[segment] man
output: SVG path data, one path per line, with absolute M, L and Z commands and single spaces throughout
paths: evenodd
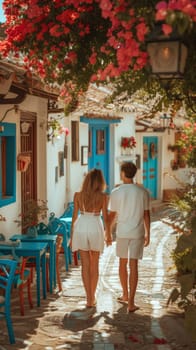
M 133 312 L 139 309 L 134 300 L 138 281 L 138 259 L 142 259 L 144 246 L 148 246 L 150 241 L 150 202 L 149 193 L 142 187 L 133 183 L 133 179 L 137 171 L 135 164 L 131 162 L 124 162 L 121 166 L 120 171 L 121 171 L 120 175 L 123 183 L 112 190 L 110 198 L 110 205 L 109 203 L 111 226 L 116 222 L 117 223 L 116 230 L 116 253 L 119 258 L 119 276 L 123 292 L 122 296 L 118 298 L 118 301 L 122 303 L 128 303 L 128 312 Z M 129 266 L 130 274 L 128 279 L 128 270 L 127 266 L 129 260 Z

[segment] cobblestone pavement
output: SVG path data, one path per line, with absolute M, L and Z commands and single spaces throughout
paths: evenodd
M 97 308 L 85 309 L 85 295 L 81 280 L 81 271 L 80 266 L 76 267 L 72 266 L 66 274 L 62 255 L 62 262 L 61 275 L 63 283 L 63 292 L 59 293 L 47 294 L 47 300 L 42 300 L 41 307 L 30 310 L 25 304 L 25 317 L 20 316 L 18 295 L 14 292 L 12 303 L 12 316 L 16 339 L 16 344 L 10 345 L 8 341 L 6 325 L 1 320 L 0 337 L 0 350 L 59 350 L 63 349 L 84 350 L 175 350 L 185 349 L 190 350 L 196 349 L 196 342 L 192 341 L 190 335 L 185 331 L 183 313 L 174 305 L 167 307 L 167 300 L 172 288 L 176 285 L 175 274 L 170 254 L 175 244 L 176 237 L 168 226 L 159 221 L 159 212 L 153 215 L 151 242 L 150 246 L 145 249 L 144 258 L 139 264 L 139 282 L 136 297 L 136 302 L 141 308 L 133 314 L 127 314 L 126 306 L 118 303 L 117 298 L 121 293 L 118 275 L 118 260 L 115 255 L 115 241 L 111 247 L 105 248 L 100 260 L 100 278 L 97 293 Z

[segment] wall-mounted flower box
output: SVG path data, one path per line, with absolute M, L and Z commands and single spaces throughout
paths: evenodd
M 136 141 L 134 137 L 132 136 L 130 137 L 122 137 L 121 140 L 121 155 L 124 156 L 128 156 L 133 154 L 134 152 L 134 150 L 133 150 L 136 146 Z

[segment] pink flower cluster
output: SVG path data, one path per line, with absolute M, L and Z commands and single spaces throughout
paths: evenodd
M 17 57 L 21 51 L 25 57 L 24 65 L 30 72 L 34 71 L 43 79 L 51 81 L 57 81 L 61 84 L 65 82 L 69 84 L 71 80 L 76 80 L 74 90 L 67 90 L 71 100 L 73 91 L 80 92 L 80 87 L 85 76 L 85 86 L 91 81 L 105 81 L 111 78 L 118 77 L 125 72 L 142 70 L 148 63 L 148 56 L 144 44 L 146 36 L 149 32 L 149 28 L 145 18 L 137 15 L 133 6 L 129 0 L 121 0 L 117 1 L 111 0 L 55 0 L 47 2 L 40 0 L 4 0 L 3 5 L 6 18 L 5 26 L 7 38 L 0 42 L 0 51 L 2 56 L 6 57 L 10 52 Z M 163 32 L 168 35 L 174 29 L 179 13 L 186 17 L 187 25 L 196 21 L 195 0 L 169 0 L 157 2 L 154 21 L 163 21 Z M 82 72 L 81 82 L 77 83 L 80 78 Z
M 162 25 L 162 29 L 165 35 L 169 35 L 173 30 L 173 26 L 177 20 L 177 16 L 180 12 L 181 14 L 181 21 L 183 16 L 184 16 L 186 21 L 191 21 L 195 22 L 196 20 L 196 1 L 184 0 L 171 0 L 167 2 L 165 1 L 160 1 L 156 6 L 156 10 L 157 10 L 155 18 L 158 21 L 162 21 L 167 22 Z
M 181 133 L 181 137 L 178 143 L 179 143 L 181 147 L 181 151 L 186 154 L 188 152 L 192 152 L 196 147 L 196 123 L 189 121 L 188 121 L 184 123 L 183 132 Z

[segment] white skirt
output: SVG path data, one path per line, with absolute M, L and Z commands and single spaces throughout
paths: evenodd
M 72 251 L 82 250 L 87 251 L 91 250 L 96 251 L 103 252 L 104 246 L 104 229 L 103 222 L 101 218 L 101 216 L 97 216 L 92 213 L 85 213 L 80 215 L 77 219 L 74 224 L 73 231 L 72 247 Z

